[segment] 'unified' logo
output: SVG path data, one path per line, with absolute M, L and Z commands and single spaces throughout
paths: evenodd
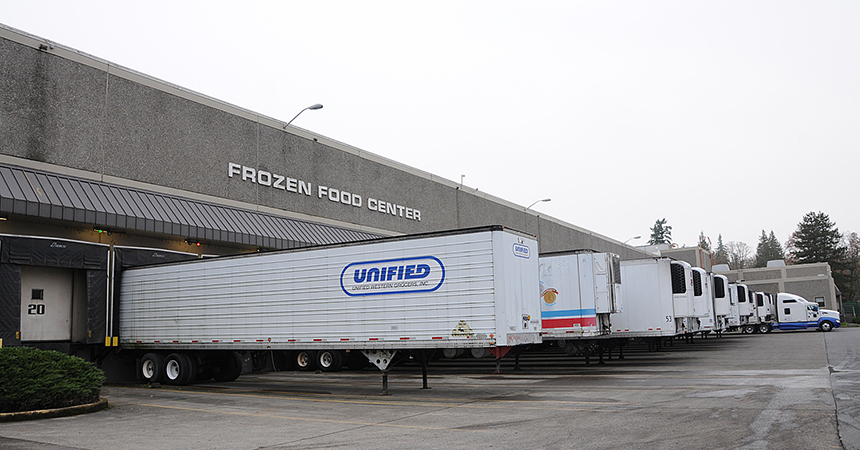
M 445 268 L 441 260 L 432 256 L 416 257 L 351 263 L 342 270 L 340 283 L 342 289 L 348 296 L 361 296 L 429 292 L 433 292 L 441 287 L 445 278 Z

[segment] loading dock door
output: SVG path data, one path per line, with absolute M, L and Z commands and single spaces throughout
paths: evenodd
M 73 317 L 73 301 L 74 269 L 28 266 L 21 266 L 21 341 L 70 341 L 72 337 Z

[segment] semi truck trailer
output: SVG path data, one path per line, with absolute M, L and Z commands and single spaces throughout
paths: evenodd
M 488 348 L 500 359 L 511 347 L 541 343 L 540 304 L 534 299 L 539 282 L 538 247 L 535 237 L 497 226 L 330 245 L 133 267 L 124 271 L 120 280 L 118 342 L 121 350 L 137 353 L 139 374 L 145 381 L 183 385 L 199 378 L 234 379 L 240 375 L 238 351 L 295 350 L 296 355 L 318 355 L 323 369 L 343 360 L 345 352 L 358 352 L 383 372 L 383 386 L 387 390 L 387 370 L 398 352 L 411 354 L 423 363 L 426 388 L 426 362 L 433 351 L 448 348 Z
M 637 338 L 646 341 L 654 348 L 659 348 L 663 339 L 678 336 L 690 336 L 698 330 L 697 319 L 694 313 L 692 268 L 688 263 L 664 258 L 646 258 L 621 261 L 623 311 L 611 315 L 613 337 Z
M 540 254 L 540 296 L 542 332 L 543 340 L 553 342 L 571 356 L 585 356 L 587 363 L 589 357 L 595 354 L 602 356 L 604 351 L 618 344 L 615 339 L 611 339 L 611 313 L 620 313 L 623 309 L 621 290 L 622 285 L 620 259 L 617 255 L 589 250 L 576 250 Z

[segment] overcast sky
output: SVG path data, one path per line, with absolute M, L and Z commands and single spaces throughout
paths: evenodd
M 0 0 L 0 23 L 285 122 L 306 106 L 322 102 L 323 110 L 303 112 L 294 125 L 457 182 L 494 195 L 526 207 L 537 199 L 552 198 L 532 209 L 621 241 L 640 235 L 632 244 L 645 244 L 655 220 L 666 218 L 676 244 L 694 246 L 701 231 L 714 242 L 744 241 L 754 251 L 763 229 L 784 243 L 806 213 L 822 211 L 844 232 L 860 232 L 860 208 L 857 198 L 860 163 L 860 3 L 856 1 L 489 1 L 159 1 L 133 2 Z

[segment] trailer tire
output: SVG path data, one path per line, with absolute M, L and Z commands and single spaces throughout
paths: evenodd
M 218 366 L 219 370 L 213 374 L 212 378 L 216 381 L 221 382 L 228 382 L 236 380 L 242 374 L 242 356 L 236 352 L 229 352 L 225 361 Z
M 472 357 L 476 359 L 482 359 L 487 357 L 491 354 L 490 353 L 488 349 L 479 347 L 474 347 L 476 348 L 471 348 L 470 352 Z
M 767 333 L 771 331 L 770 325 L 767 323 L 762 323 L 758 325 L 758 332 L 762 334 L 763 334 Z
M 828 332 L 832 330 L 834 327 L 832 323 L 833 322 L 828 321 L 824 320 L 826 321 L 822 321 L 819 325 L 819 329 L 824 332 Z
M 143 380 L 149 383 L 155 383 L 161 380 L 164 369 L 164 358 L 162 355 L 155 353 L 147 353 L 140 359 L 139 373 Z
M 749 324 L 745 325 L 744 325 L 742 329 L 742 332 L 746 334 L 750 334 L 754 333 L 755 329 L 755 328 L 753 325 Z
M 456 358 L 460 356 L 464 353 L 463 349 L 451 348 L 446 348 L 442 350 L 442 356 L 447 359 L 452 359 Z
M 184 353 L 174 353 L 169 355 L 165 360 L 164 367 L 164 379 L 165 383 L 173 385 L 187 385 L 195 379 L 196 375 L 196 364 L 194 360 Z
M 339 371 L 343 364 L 343 358 L 340 351 L 334 350 L 323 350 L 318 352 L 317 353 L 316 361 L 318 368 L 324 372 L 332 372 Z
M 296 363 L 297 368 L 301 371 L 308 371 L 314 369 L 316 365 L 315 356 L 315 352 L 310 351 L 306 350 L 296 351 L 294 359 Z

